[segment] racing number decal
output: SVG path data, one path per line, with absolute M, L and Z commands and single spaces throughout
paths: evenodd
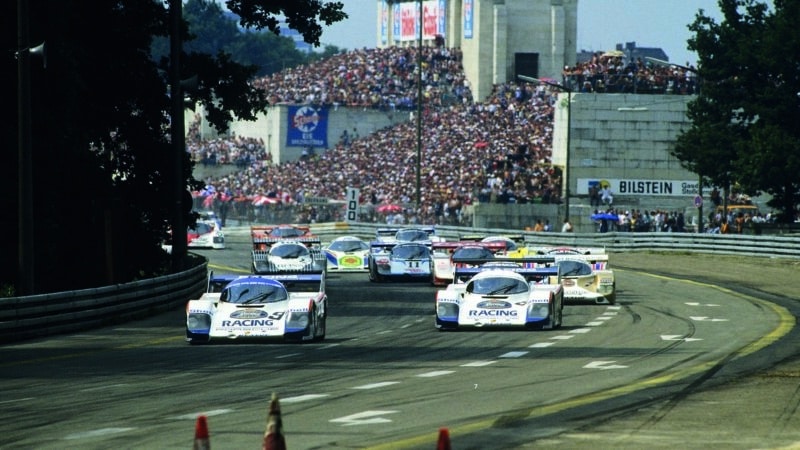
M 420 266 L 420 261 L 408 261 L 407 263 L 407 267 L 412 268 L 419 268 Z
M 355 188 L 347 187 L 347 213 L 346 222 L 357 222 L 357 215 L 359 194 L 360 190 Z

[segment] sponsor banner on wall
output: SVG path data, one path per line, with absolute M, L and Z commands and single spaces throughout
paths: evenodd
M 464 0 L 463 7 L 464 14 L 463 33 L 465 39 L 473 39 L 474 7 L 473 0 Z
M 418 40 L 420 23 L 419 12 L 419 2 L 407 2 L 403 3 L 395 3 L 395 22 L 394 27 L 395 33 L 394 37 L 396 41 L 409 41 Z M 438 34 L 444 35 L 445 31 L 446 17 L 446 9 L 444 1 L 440 0 L 427 0 L 422 2 L 423 30 L 423 39 L 427 40 L 431 40 Z
M 610 187 L 613 195 L 626 196 L 694 196 L 698 194 L 699 183 L 698 180 L 670 180 L 648 179 L 624 179 L 580 178 L 578 182 L 576 194 L 588 194 L 590 186 L 596 186 L 601 189 L 606 186 Z
M 380 15 L 381 19 L 380 28 L 380 36 L 382 45 L 386 45 L 388 42 L 388 28 L 389 20 L 388 22 L 389 12 L 389 6 L 386 0 L 382 0 L 380 7 Z
M 289 106 L 287 109 L 288 118 L 287 123 L 287 146 L 306 147 L 328 147 L 327 138 L 328 114 L 327 108 L 308 105 L 301 106 Z

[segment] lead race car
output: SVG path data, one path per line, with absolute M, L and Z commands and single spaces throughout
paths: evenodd
M 324 274 L 308 274 L 261 276 L 253 275 L 242 276 L 232 275 L 215 277 L 212 273 L 209 277 L 207 292 L 199 298 L 188 302 L 186 308 L 186 340 L 192 344 L 249 340 L 319 341 L 325 338 L 328 309 Z
M 553 263 L 553 258 L 497 258 L 482 261 L 474 260 L 471 267 L 456 267 L 454 283 L 436 293 L 435 325 L 440 331 L 483 327 L 537 329 L 555 329 L 560 327 L 563 321 L 564 289 L 560 282 L 560 270 L 557 265 L 543 266 L 547 262 Z

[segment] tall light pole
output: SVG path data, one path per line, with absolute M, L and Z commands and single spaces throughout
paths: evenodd
M 698 193 L 699 201 L 695 202 L 698 209 L 698 226 L 697 230 L 699 234 L 704 231 L 703 216 L 703 203 L 702 199 L 703 195 L 703 186 L 704 178 L 700 168 L 697 168 L 699 180 L 698 185 Z M 697 75 L 697 71 L 696 69 L 672 63 L 668 61 L 646 56 L 644 60 L 660 65 L 677 67 Z M 727 198 L 727 191 L 725 195 Z
M 421 207 L 421 165 L 422 131 L 422 98 L 423 94 L 422 83 L 422 51 L 424 18 L 423 15 L 423 1 L 419 0 L 419 22 L 417 60 L 417 85 L 418 89 L 417 98 L 417 110 L 416 125 L 417 131 L 416 182 L 416 207 L 419 215 Z
M 18 0 L 18 49 L 17 55 L 18 71 L 18 147 L 19 157 L 18 168 L 19 172 L 18 189 L 18 289 L 17 295 L 31 295 L 35 293 L 34 237 L 33 190 L 33 171 L 31 117 L 31 105 L 29 25 L 29 13 L 28 0 Z
M 517 75 L 518 78 L 527 82 L 544 84 L 568 93 L 567 102 L 567 121 L 566 138 L 565 163 L 563 173 L 563 184 L 562 188 L 565 208 L 565 218 L 569 220 L 570 214 L 570 190 L 569 171 L 571 147 L 570 144 L 571 122 L 571 115 L 572 89 L 560 84 L 555 83 L 532 77 L 521 75 Z
M 186 195 L 186 185 L 183 173 L 183 161 L 186 151 L 184 129 L 184 100 L 181 83 L 180 56 L 182 49 L 182 42 L 180 33 L 182 21 L 182 0 L 170 0 L 170 19 L 171 23 L 170 50 L 170 74 L 171 116 L 170 120 L 171 134 L 171 141 L 173 148 L 173 166 L 172 195 L 174 203 L 174 209 L 171 223 L 172 233 L 172 261 L 173 271 L 177 272 L 183 269 L 183 261 L 187 254 L 188 244 L 185 238 L 186 230 L 184 199 Z

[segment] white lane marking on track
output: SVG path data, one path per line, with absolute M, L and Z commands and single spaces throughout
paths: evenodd
M 445 370 L 441 370 L 439 371 L 435 371 L 419 374 L 415 376 L 417 377 L 433 377 L 451 374 L 456 372 L 455 371 Z
M 317 350 L 322 350 L 327 349 L 341 345 L 340 343 L 332 343 L 328 344 L 318 347 Z
M 618 312 L 608 311 L 610 312 L 604 312 L 603 315 L 606 316 L 617 316 L 618 314 Z
M 501 358 L 515 358 L 520 357 L 525 355 L 530 352 L 524 351 L 511 351 L 513 352 L 508 352 L 499 356 Z
M 220 409 L 216 410 L 213 410 L 186 414 L 179 416 L 174 417 L 174 419 L 183 420 L 189 419 L 194 421 L 199 415 L 204 415 L 208 417 L 220 415 L 229 413 L 233 411 L 232 409 Z
M 493 360 L 494 361 L 478 361 L 467 363 L 460 365 L 462 367 L 480 367 L 487 366 L 498 362 Z
M 598 317 L 594 320 L 601 321 L 605 321 L 610 320 L 614 317 L 608 316 L 602 316 Z
M 382 417 L 376 417 L 382 415 L 391 414 L 399 412 L 394 410 L 370 410 L 330 420 L 330 422 L 341 423 L 345 426 L 362 425 L 382 423 L 387 423 L 392 421 L 390 419 Z
M 674 341 L 678 340 L 682 340 L 687 342 L 698 341 L 702 340 L 704 339 L 698 338 L 693 338 L 683 337 L 683 335 L 661 335 L 661 339 L 664 340 Z
M 599 321 L 592 321 L 594 322 L 589 322 L 586 324 L 584 325 L 589 326 L 595 327 L 593 326 L 599 326 L 603 324 L 605 322 Z
M 354 387 L 351 389 L 362 389 L 362 390 L 379 388 L 400 383 L 399 381 L 390 381 L 386 382 L 381 382 L 368 384 Z
M 301 353 L 290 353 L 292 354 L 288 354 L 275 356 L 275 359 L 280 359 L 289 358 L 301 355 Z
M 608 306 L 607 309 L 610 310 L 618 310 L 622 308 L 619 306 Z
M 713 318 L 705 316 L 690 316 L 690 319 L 696 321 L 708 321 L 715 322 L 728 321 L 728 319 L 725 319 Z
M 302 395 L 291 397 L 281 398 L 279 399 L 280 403 L 296 403 L 313 400 L 321 398 L 328 397 L 330 394 L 305 394 L 307 395 Z
M 569 333 L 574 334 L 584 334 L 589 332 L 590 330 L 591 332 L 591 328 L 576 328 L 578 329 L 570 330 Z
M 548 347 L 554 344 L 554 342 L 543 342 L 541 343 L 536 343 L 529 346 L 527 347 L 530 348 L 543 348 Z
M 76 433 L 69 435 L 64 438 L 66 440 L 71 440 L 87 438 L 92 437 L 104 436 L 113 434 L 117 434 L 135 430 L 135 428 L 126 427 L 122 428 L 105 428 Z
M 554 336 L 549 339 L 558 340 L 566 340 L 571 339 L 575 337 L 574 335 L 557 335 L 559 336 Z
M 619 365 L 612 364 L 617 361 L 594 361 L 586 365 L 582 368 L 595 369 L 600 369 L 604 370 L 609 369 L 619 369 L 626 368 L 629 366 Z

